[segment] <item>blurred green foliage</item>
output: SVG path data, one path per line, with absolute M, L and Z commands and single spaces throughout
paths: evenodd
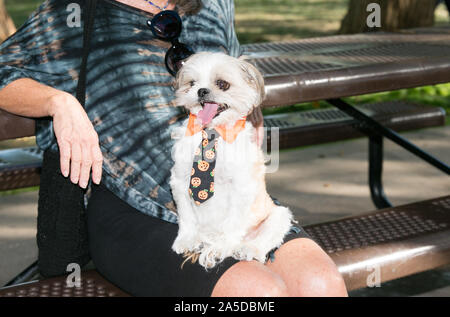
M 355 105 L 387 101 L 396 100 L 405 100 L 428 106 L 435 106 L 442 107 L 446 112 L 446 124 L 450 124 L 450 83 L 398 90 L 344 98 L 348 102 Z M 332 107 L 324 101 L 318 101 L 298 104 L 291 106 L 264 109 L 263 112 L 265 115 L 270 114 L 307 110 L 327 108 Z
M 44 0 L 5 0 L 6 9 L 13 20 L 17 28 L 18 28 L 26 21 L 28 17 Z

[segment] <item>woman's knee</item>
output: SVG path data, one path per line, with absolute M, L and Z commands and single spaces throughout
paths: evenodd
M 288 296 L 287 288 L 282 278 L 261 263 L 254 261 L 242 261 L 229 268 L 222 276 L 216 284 L 212 292 L 212 296 L 237 297 L 283 297 Z
M 312 271 L 310 274 L 306 273 L 302 281 L 297 290 L 301 296 L 316 297 L 343 297 L 348 296 L 346 288 L 345 283 L 340 273 L 336 270 L 332 268 L 323 268 L 319 271 Z
M 275 262 L 268 264 L 269 268 L 280 276 L 286 283 L 290 296 L 347 296 L 347 291 L 344 281 L 335 264 L 332 260 L 313 240 L 302 238 L 292 240 L 283 245 L 275 254 Z

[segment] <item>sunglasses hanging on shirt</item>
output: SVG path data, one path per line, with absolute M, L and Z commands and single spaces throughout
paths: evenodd
M 154 16 L 152 19 L 147 21 L 147 24 L 156 38 L 166 41 L 170 41 L 172 45 L 166 53 L 165 58 L 165 64 L 167 69 L 172 76 L 175 76 L 178 71 L 182 66 L 184 60 L 195 53 L 188 45 L 179 42 L 178 39 L 182 30 L 182 22 L 178 13 L 172 10 L 164 10 Z

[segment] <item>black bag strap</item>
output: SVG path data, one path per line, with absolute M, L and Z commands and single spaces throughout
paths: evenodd
M 40 182 L 38 207 L 38 219 L 37 242 L 39 250 L 38 257 L 38 266 L 40 274 L 45 277 L 51 277 L 65 274 L 68 263 L 77 263 L 82 267 L 90 260 L 88 241 L 86 214 L 84 208 L 84 190 L 77 185 L 72 183 L 59 172 L 60 163 L 59 154 L 47 149 L 44 153 Z M 76 97 L 84 108 L 86 85 L 86 70 L 94 19 L 97 0 L 85 0 L 86 4 L 84 8 L 83 53 L 76 93 Z
M 76 91 L 76 97 L 80 103 L 83 107 L 85 106 L 86 88 L 86 77 L 87 65 L 88 57 L 90 49 L 90 42 L 97 3 L 97 0 L 86 0 L 87 5 L 86 6 L 84 12 L 87 13 L 87 18 L 84 19 L 83 42 L 82 60 L 80 68 L 79 76 Z

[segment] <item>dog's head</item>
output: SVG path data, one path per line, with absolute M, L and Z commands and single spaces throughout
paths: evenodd
M 182 105 L 201 120 L 203 125 L 210 127 L 224 124 L 232 125 L 239 119 L 248 115 L 253 109 L 261 104 L 264 98 L 264 82 L 261 73 L 252 65 L 242 59 L 238 59 L 221 53 L 213 53 L 203 52 L 192 55 L 188 58 L 176 76 L 176 101 L 178 105 Z

